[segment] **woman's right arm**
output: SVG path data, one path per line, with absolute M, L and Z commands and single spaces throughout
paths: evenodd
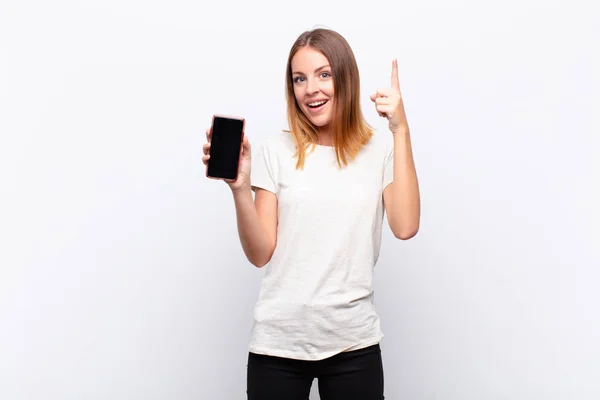
M 252 192 L 249 186 L 244 186 L 237 189 L 232 189 L 236 211 L 237 224 L 240 241 L 245 254 L 248 260 L 257 267 L 262 267 L 270 261 L 276 245 L 277 239 L 277 222 L 278 224 L 277 198 L 275 194 L 264 189 L 256 188 L 255 195 L 255 199 L 252 198 Z
M 262 267 L 270 261 L 275 248 L 277 239 L 278 207 L 277 197 L 274 193 L 257 187 L 253 201 L 250 181 L 251 159 L 251 146 L 246 135 L 243 141 L 238 175 L 238 179 L 234 182 L 227 182 L 233 194 L 236 212 L 238 232 L 242 247 L 248 260 L 257 267 Z M 207 142 L 203 148 L 204 154 L 202 160 L 207 167 L 210 159 L 211 129 L 206 129 Z

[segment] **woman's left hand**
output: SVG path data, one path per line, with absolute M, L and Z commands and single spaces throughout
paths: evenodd
M 397 59 L 394 59 L 392 64 L 391 87 L 378 89 L 376 93 L 370 96 L 371 100 L 375 103 L 376 109 L 380 116 L 388 119 L 389 123 L 389 128 L 392 133 L 404 132 L 408 132 L 408 124 L 401 94 L 398 73 L 398 68 Z

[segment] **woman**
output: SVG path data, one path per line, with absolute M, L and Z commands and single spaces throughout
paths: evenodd
M 391 87 L 377 90 L 371 97 L 380 116 L 388 119 L 390 132 L 375 135 L 365 120 L 360 108 L 359 74 L 354 54 L 344 38 L 332 30 L 316 29 L 299 35 L 289 54 L 286 78 L 289 132 L 270 136 L 255 159 L 251 161 L 251 148 L 248 138 L 244 140 L 238 181 L 228 183 L 233 193 L 240 241 L 248 260 L 257 267 L 267 266 L 255 312 L 249 351 L 247 378 L 248 400 L 307 400 L 314 377 L 318 378 L 321 400 L 384 399 L 382 358 L 379 344 L 383 336 L 373 298 L 373 269 L 378 259 L 384 211 L 392 232 L 398 239 L 409 239 L 418 232 L 420 217 L 420 195 L 412 154 L 409 130 L 400 93 L 396 59 L 392 64 Z M 203 161 L 206 165 L 209 160 L 210 134 L 208 129 Z

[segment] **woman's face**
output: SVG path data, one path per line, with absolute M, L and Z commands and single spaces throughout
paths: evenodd
M 302 47 L 294 56 L 291 62 L 293 85 L 295 97 L 298 104 L 303 112 L 314 125 L 322 129 L 327 127 L 332 122 L 334 111 L 334 87 L 331 67 L 327 58 L 320 52 L 310 47 Z

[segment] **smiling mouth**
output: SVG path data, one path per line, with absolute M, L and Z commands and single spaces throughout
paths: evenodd
M 325 100 L 316 102 L 308 103 L 307 106 L 312 109 L 318 109 L 323 106 L 328 102 L 328 100 Z

